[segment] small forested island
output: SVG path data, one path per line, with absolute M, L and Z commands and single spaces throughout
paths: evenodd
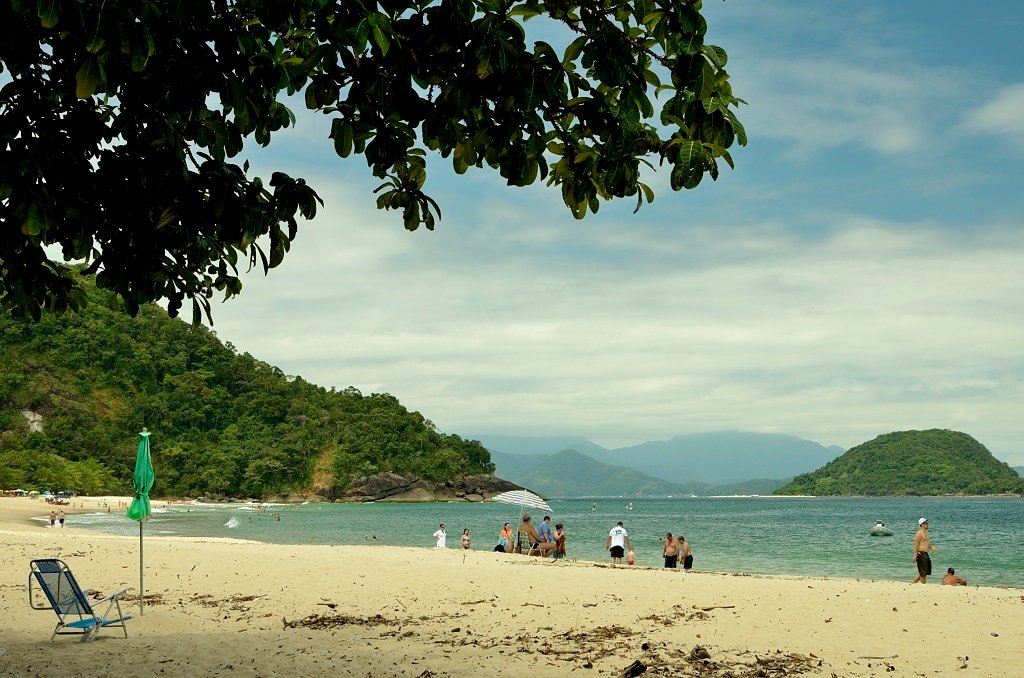
M 489 452 L 478 442 L 441 432 L 419 412 L 409 411 L 390 393 L 364 395 L 354 388 L 330 390 L 304 381 L 221 342 L 211 330 L 172 319 L 157 305 L 144 306 L 136 318 L 110 307 L 108 293 L 88 284 L 89 304 L 81 313 L 44 313 L 38 322 L 0 311 L 0 488 L 70 489 L 85 495 L 129 492 L 139 431 L 149 428 L 156 474 L 154 496 L 238 498 L 288 497 L 315 500 L 474 499 L 519 486 L 494 478 Z
M 950 430 L 934 429 L 895 432 L 884 434 L 850 449 L 844 454 L 814 472 L 798 475 L 787 485 L 775 491 L 776 495 L 859 496 L 905 496 L 1024 494 L 1024 481 L 1009 465 L 994 458 L 988 450 L 970 435 Z

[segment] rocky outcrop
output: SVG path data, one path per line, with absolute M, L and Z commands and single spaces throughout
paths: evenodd
M 44 418 L 42 414 L 28 409 L 19 410 L 25 419 L 28 425 L 30 433 L 41 432 L 43 431 L 43 422 Z
M 315 493 L 326 500 L 346 502 L 398 501 L 482 501 L 502 492 L 523 488 L 515 484 L 491 475 L 472 475 L 462 476 L 440 483 L 429 481 L 410 474 L 383 473 L 353 478 L 348 488 L 327 487 L 315 488 Z

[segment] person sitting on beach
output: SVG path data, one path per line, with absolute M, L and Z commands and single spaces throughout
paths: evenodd
M 542 555 L 547 556 L 555 547 L 554 542 L 542 542 L 540 536 L 531 523 L 531 518 L 529 514 L 524 514 L 522 518 L 522 522 L 519 527 L 520 539 L 524 533 L 530 544 L 520 543 L 520 550 L 524 547 L 529 551 L 535 548 L 539 549 Z
M 510 524 L 506 522 L 499 533 L 499 538 L 498 543 L 493 550 L 496 552 L 511 552 L 513 545 L 513 536 L 511 531 Z
M 963 578 L 956 575 L 954 568 L 950 567 L 947 570 L 947 574 L 943 577 L 942 584 L 945 585 L 952 585 L 967 586 L 968 582 Z
M 540 541 L 543 543 L 547 542 L 554 543 L 551 524 L 551 516 L 545 515 L 539 527 L 538 532 L 540 537 Z
M 460 541 L 461 545 L 464 550 L 470 549 L 471 545 L 470 532 L 468 528 L 465 528 L 461 536 Z

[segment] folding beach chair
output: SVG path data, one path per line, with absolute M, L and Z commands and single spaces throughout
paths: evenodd
M 532 542 L 529 532 L 520 531 L 518 533 L 517 546 L 514 552 L 526 555 L 534 555 L 539 556 L 543 554 L 539 547 L 539 542 Z
M 80 634 L 82 643 L 94 639 L 102 627 L 120 627 L 127 639 L 125 622 L 133 617 L 121 612 L 120 601 L 129 589 L 125 588 L 101 599 L 94 601 L 98 607 L 107 602 L 106 610 L 101 615 L 97 614 L 87 596 L 92 590 L 83 591 L 70 570 L 63 561 L 55 559 L 39 559 L 31 561 L 29 580 L 29 601 L 31 608 L 39 610 L 53 609 L 59 620 L 51 637 L 51 643 L 57 634 Z M 49 605 L 37 605 L 33 594 L 34 582 L 45 596 Z M 111 611 L 116 608 L 116 617 L 111 616 Z

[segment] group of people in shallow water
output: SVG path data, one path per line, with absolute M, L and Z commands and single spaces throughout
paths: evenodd
M 667 532 L 665 537 L 659 539 L 663 546 L 664 567 L 670 569 L 676 569 L 681 558 L 684 570 L 692 570 L 693 560 L 692 548 L 683 535 L 673 536 L 672 532 Z M 606 548 L 609 552 L 613 566 L 621 564 L 623 556 L 625 556 L 627 565 L 634 565 L 636 561 L 635 551 L 628 534 L 620 520 L 610 531 L 606 541 Z
M 517 531 L 513 533 L 510 523 L 505 522 L 498 534 L 498 542 L 493 548 L 494 552 L 537 554 L 556 560 L 566 557 L 566 534 L 563 523 L 552 525 L 550 516 L 546 514 L 536 528 L 530 515 L 524 513 Z M 692 570 L 693 554 L 691 546 L 682 535 L 675 536 L 669 531 L 664 538 L 658 538 L 663 545 L 664 568 L 675 569 L 681 560 L 684 570 Z M 628 565 L 635 564 L 636 558 L 632 543 L 620 520 L 609 532 L 605 547 L 609 552 L 613 565 L 621 564 L 624 556 Z M 443 522 L 433 534 L 437 548 L 447 548 L 447 533 Z M 472 542 L 470 530 L 466 527 L 460 537 L 460 547 L 464 550 L 471 550 Z

